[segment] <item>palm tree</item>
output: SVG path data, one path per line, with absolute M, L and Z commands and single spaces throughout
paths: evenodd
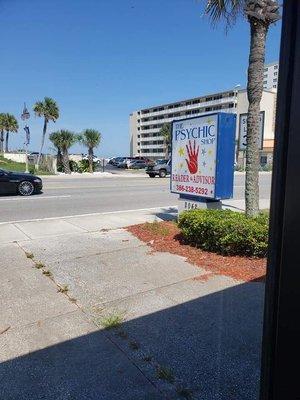
M 5 122 L 5 115 L 4 113 L 0 113 L 0 153 L 3 153 L 4 149 L 4 138 Z
M 88 149 L 89 170 L 90 173 L 93 173 L 93 166 L 94 148 L 98 147 L 100 143 L 101 139 L 101 134 L 99 131 L 92 129 L 85 129 L 80 136 L 80 140 Z
M 38 157 L 37 164 L 37 169 L 38 169 L 42 152 L 44 145 L 47 129 L 48 122 L 51 121 L 56 122 L 56 121 L 59 117 L 59 108 L 56 102 L 52 98 L 46 97 L 45 97 L 43 101 L 37 101 L 34 106 L 33 110 L 37 116 L 42 117 L 44 118 L 44 122 L 43 129 L 41 145 L 40 150 Z
M 62 151 L 61 136 L 59 131 L 58 131 L 50 134 L 49 138 L 55 147 L 57 151 L 57 165 L 61 165 L 62 163 Z
M 268 30 L 271 25 L 280 19 L 279 6 L 278 1 L 270 0 L 208 0 L 206 7 L 206 14 L 210 16 L 214 24 L 223 18 L 229 27 L 236 19 L 239 14 L 245 15 L 250 25 L 250 45 L 248 75 L 247 92 L 249 104 L 247 123 L 246 171 L 245 199 L 246 203 L 246 214 L 249 216 L 254 216 L 258 214 L 259 210 L 259 121 L 260 105 L 263 89 L 263 80 L 265 57 L 265 47 Z
M 78 140 L 77 135 L 76 136 L 73 132 L 66 130 L 60 130 L 51 134 L 50 139 L 55 146 L 59 149 L 60 149 L 62 156 L 62 163 L 64 170 L 65 174 L 70 174 L 71 172 L 69 162 L 69 156 L 68 151 L 71 146 Z
M 4 115 L 4 128 L 6 132 L 5 147 L 5 152 L 8 152 L 9 150 L 8 144 L 9 140 L 9 133 L 12 132 L 17 132 L 19 128 L 17 120 L 14 115 L 7 113 L 5 114 Z
M 165 153 L 165 159 L 168 159 L 169 157 L 171 141 L 171 124 L 169 123 L 165 123 L 161 128 L 159 132 L 161 137 L 162 135 L 164 139 L 165 148 L 166 146 Z

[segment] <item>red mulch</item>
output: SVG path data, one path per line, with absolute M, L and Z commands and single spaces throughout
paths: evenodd
M 247 282 L 252 281 L 264 281 L 266 270 L 266 259 L 256 258 L 251 258 L 236 256 L 223 256 L 215 253 L 204 251 L 184 243 L 179 229 L 175 223 L 171 222 L 160 222 L 159 225 L 162 229 L 162 233 L 157 230 L 149 229 L 149 224 L 141 224 L 128 227 L 127 230 L 146 243 L 151 246 L 153 250 L 163 252 L 168 252 L 185 257 L 187 261 L 200 267 L 208 271 L 208 273 L 195 279 L 205 282 L 214 275 L 221 275 L 228 276 L 236 280 Z

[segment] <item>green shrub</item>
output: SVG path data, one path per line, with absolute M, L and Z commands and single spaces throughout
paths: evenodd
M 89 161 L 86 159 L 84 159 L 80 161 L 79 160 L 78 165 L 80 172 L 89 172 Z M 95 162 L 93 162 L 93 170 L 95 171 L 97 167 L 97 163 Z
M 225 255 L 236 255 L 260 257 L 265 257 L 267 253 L 268 241 L 268 223 L 269 217 L 267 213 L 262 213 L 258 216 L 254 218 L 248 218 L 245 214 L 235 212 L 228 210 L 190 210 L 181 214 L 179 218 L 179 226 L 181 229 L 184 240 L 188 243 L 201 248 L 204 250 L 216 252 Z

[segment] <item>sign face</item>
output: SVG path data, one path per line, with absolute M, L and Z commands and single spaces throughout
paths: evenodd
M 246 150 L 247 140 L 247 121 L 248 115 L 247 113 L 245 114 L 240 114 L 239 127 L 239 150 L 244 151 Z M 264 122 L 265 112 L 261 110 L 260 115 L 259 123 L 260 125 L 260 140 L 259 142 L 261 150 L 263 147 L 263 142 Z
M 227 113 L 216 113 L 172 122 L 172 153 L 171 176 L 171 192 L 180 194 L 180 198 L 187 198 L 197 201 L 201 198 L 214 199 L 231 198 L 233 193 L 234 153 L 235 143 L 236 115 Z
M 184 193 L 201 197 L 214 198 L 215 194 L 216 159 L 218 119 L 217 113 L 213 115 L 205 116 L 178 121 L 174 121 L 172 133 L 172 164 L 171 191 L 177 193 Z

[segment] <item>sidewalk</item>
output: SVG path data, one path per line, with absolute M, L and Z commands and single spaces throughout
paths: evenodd
M 128 224 L 128 218 L 134 223 L 172 216 L 176 210 L 152 210 L 114 214 L 102 214 L 98 219 L 93 216 L 19 223 L 0 226 L 11 230 L 11 240 L 18 231 L 17 243 L 3 243 L 3 229 L 2 236 L 0 267 L 1 289 L 0 294 L 2 315 L 0 321 L 0 398 L 14 400 L 21 399 L 78 400 L 145 400 L 189 398 L 203 400 L 256 400 L 258 395 L 261 330 L 262 326 L 263 284 L 238 282 L 222 276 L 213 276 L 208 279 L 206 271 L 188 263 L 181 257 L 167 253 L 152 253 L 148 246 L 119 226 Z M 112 317 L 117 317 L 122 325 L 116 330 L 103 330 L 103 322 Z

